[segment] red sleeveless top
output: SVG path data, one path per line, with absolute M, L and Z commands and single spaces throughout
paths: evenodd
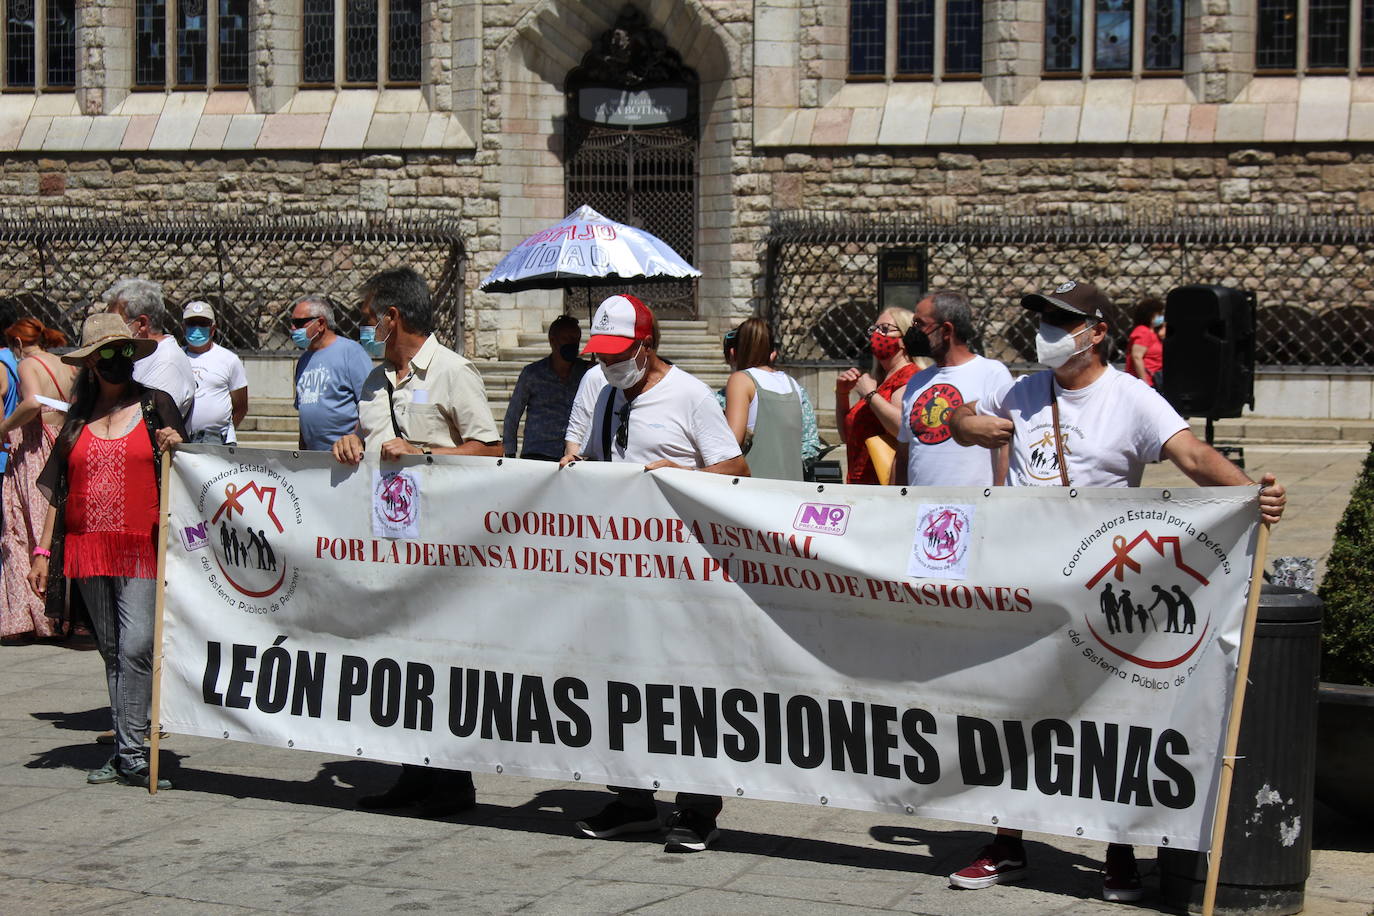
M 159 505 L 152 444 L 141 416 L 134 429 L 119 439 L 102 439 L 92 434 L 88 426 L 82 430 L 68 460 L 69 487 L 65 512 L 64 573 L 70 579 L 98 576 L 154 578 L 156 574 L 156 540 Z

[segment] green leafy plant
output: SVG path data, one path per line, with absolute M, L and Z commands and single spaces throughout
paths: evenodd
M 1330 682 L 1374 686 L 1374 447 L 1373 442 L 1336 531 L 1333 545 L 1319 593 L 1324 603 L 1322 680 Z

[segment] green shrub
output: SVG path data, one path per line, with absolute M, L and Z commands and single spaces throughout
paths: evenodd
M 1374 447 L 1373 443 L 1336 530 L 1334 542 L 1319 593 L 1324 603 L 1322 680 L 1332 682 L 1374 686 Z

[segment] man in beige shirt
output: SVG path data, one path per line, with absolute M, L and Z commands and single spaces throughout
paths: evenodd
M 386 269 L 369 280 L 363 289 L 363 323 L 372 325 L 384 362 L 372 370 L 363 387 L 359 408 L 359 434 L 347 434 L 335 442 L 331 452 L 340 463 L 357 465 L 366 452 L 379 452 L 383 461 L 394 461 L 404 455 L 429 454 L 502 455 L 501 437 L 489 408 L 482 379 L 471 362 L 439 343 L 433 333 L 434 321 L 429 291 L 422 277 L 410 267 Z M 405 765 L 396 784 L 385 793 L 360 799 L 361 808 L 388 809 L 417 805 L 426 816 L 443 817 L 469 809 L 475 805 L 475 790 L 470 772 Z

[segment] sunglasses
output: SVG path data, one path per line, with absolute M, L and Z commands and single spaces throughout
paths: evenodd
M 98 358 L 102 360 L 108 360 L 113 359 L 117 356 L 132 358 L 136 348 L 131 344 L 126 344 L 121 347 L 106 347 L 97 351 Z
M 316 320 L 320 316 L 309 316 L 311 317 L 297 318 L 291 318 L 290 323 L 293 328 L 302 328 Z
M 619 410 L 619 424 L 615 436 L 615 444 L 622 452 L 628 447 L 628 421 L 630 410 L 630 406 L 628 403 Z

